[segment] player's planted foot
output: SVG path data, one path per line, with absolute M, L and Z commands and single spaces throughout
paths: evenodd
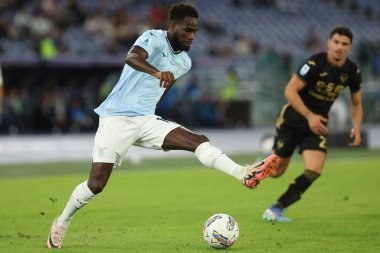
M 271 175 L 275 171 L 278 161 L 278 157 L 275 155 L 271 155 L 265 159 L 247 167 L 246 173 L 242 180 L 242 184 L 249 188 L 256 188 L 260 181 Z
M 287 222 L 292 222 L 292 219 L 288 218 L 283 216 L 284 209 L 281 208 L 271 207 L 264 212 L 262 216 L 263 218 L 263 220 L 268 221 Z
M 54 219 L 47 241 L 47 247 L 50 248 L 62 248 L 62 246 L 65 234 L 67 230 L 68 224 L 65 226 L 59 226 L 57 223 L 57 218 Z

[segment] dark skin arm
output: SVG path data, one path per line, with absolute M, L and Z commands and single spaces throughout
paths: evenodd
M 160 80 L 160 87 L 167 88 L 169 88 L 175 81 L 174 74 L 169 71 L 160 71 L 156 68 L 147 62 L 146 59 L 148 58 L 148 54 L 145 50 L 140 47 L 136 46 L 135 46 L 131 48 L 127 54 L 125 62 L 127 64 L 133 68 L 138 71 L 144 72 L 153 76 Z

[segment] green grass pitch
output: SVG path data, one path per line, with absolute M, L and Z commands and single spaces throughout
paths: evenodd
M 293 162 L 284 176 L 278 179 L 267 178 L 256 190 L 245 189 L 237 180 L 222 173 L 205 168 L 194 158 L 149 160 L 133 166 L 126 161 L 122 167 L 114 172 L 105 191 L 76 214 L 70 226 L 61 252 L 148 252 L 157 253 L 200 252 L 204 253 L 217 251 L 207 246 L 202 235 L 202 227 L 207 218 L 216 213 L 228 213 L 237 220 L 240 230 L 239 238 L 235 245 L 226 251 L 239 253 L 260 252 L 380 252 L 380 152 L 363 150 L 332 150 L 329 154 L 323 176 L 310 188 L 301 201 L 289 208 L 287 215 L 293 218 L 295 222 L 288 224 L 262 222 L 261 214 L 288 186 L 291 181 L 303 171 L 302 160 L 296 155 Z M 49 163 L 44 164 L 14 165 L 0 165 L 0 252 L 50 252 L 46 247 L 46 241 L 52 220 L 64 207 L 74 187 L 87 178 L 89 165 L 85 163 Z M 232 157 L 242 163 L 254 160 L 255 156 L 241 155 Z

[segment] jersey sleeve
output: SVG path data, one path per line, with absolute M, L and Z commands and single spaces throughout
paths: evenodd
M 305 82 L 314 76 L 317 72 L 317 60 L 315 55 L 313 55 L 304 62 L 298 69 L 296 73 L 298 76 L 299 77 Z
M 349 88 L 351 93 L 354 93 L 360 90 L 362 85 L 361 73 L 359 68 L 357 66 L 354 71 L 352 79 L 349 85 Z
M 138 46 L 144 49 L 148 54 L 148 56 L 152 55 L 155 50 L 160 47 L 161 43 L 159 42 L 161 41 L 158 35 L 156 32 L 152 30 L 147 30 L 149 31 L 144 32 L 136 41 L 133 46 Z

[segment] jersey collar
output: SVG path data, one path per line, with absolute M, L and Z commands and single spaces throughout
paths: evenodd
M 182 50 L 176 51 L 175 52 L 171 45 L 167 35 L 167 31 L 165 31 L 165 37 L 170 48 L 173 54 L 178 54 L 182 52 Z

